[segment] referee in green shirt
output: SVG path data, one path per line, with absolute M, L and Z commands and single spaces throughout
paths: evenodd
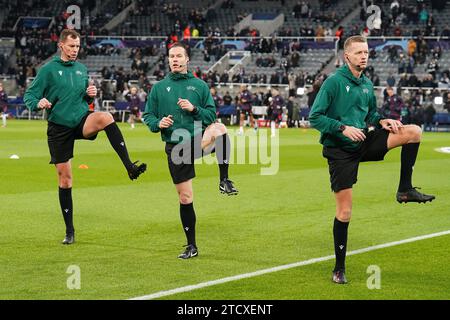
M 229 195 L 234 195 L 239 192 L 234 186 L 232 181 L 228 179 L 228 174 L 230 151 L 230 143 L 226 127 L 222 124 L 216 122 L 216 108 L 208 86 L 205 82 L 195 77 L 188 70 L 189 55 L 185 46 L 181 43 L 175 43 L 169 48 L 168 55 L 170 73 L 162 80 L 154 85 L 148 98 L 143 116 L 144 121 L 152 132 L 156 133 L 160 132 L 162 140 L 166 143 L 165 148 L 170 173 L 179 197 L 181 222 L 187 239 L 186 249 L 177 257 L 183 260 L 198 256 L 198 250 L 195 238 L 196 217 L 193 204 L 193 191 L 192 180 L 195 176 L 194 160 L 215 151 L 218 161 L 220 175 L 219 192 Z
M 377 113 L 376 100 L 371 81 L 363 74 L 368 62 L 368 44 L 366 38 L 361 36 L 352 36 L 347 39 L 344 44 L 345 65 L 340 68 L 324 82 L 313 104 L 309 117 L 311 125 L 321 132 L 320 142 L 323 146 L 323 156 L 328 160 L 331 188 L 335 194 L 336 206 L 336 215 L 333 228 L 336 262 L 333 272 L 332 281 L 342 284 L 347 282 L 345 274 L 345 255 L 346 257 L 348 227 L 352 211 L 352 186 L 356 183 L 359 163 L 366 161 L 378 161 L 383 160 L 386 153 L 391 149 L 402 146 L 401 159 L 400 181 L 396 198 L 398 202 L 424 202 L 431 201 L 436 197 L 420 193 L 412 184 L 412 174 L 421 139 L 421 128 L 415 125 L 403 125 L 400 121 L 391 119 L 384 119 Z
M 89 83 L 87 67 L 76 61 L 80 47 L 80 36 L 75 30 L 65 29 L 61 33 L 58 45 L 61 51 L 60 57 L 56 56 L 42 67 L 34 80 L 26 91 L 24 97 L 24 101 L 27 107 L 31 111 L 46 109 L 48 113 L 48 127 L 47 132 L 49 149 L 51 157 L 50 163 L 55 165 L 59 181 L 59 199 L 62 213 L 66 226 L 66 235 L 62 244 L 72 244 L 75 240 L 75 231 L 73 223 L 72 180 L 71 158 L 73 158 L 74 141 L 80 139 L 95 140 L 99 131 L 104 130 L 111 144 L 123 163 L 131 180 L 135 179 L 146 170 L 146 164 L 137 165 L 130 160 L 123 136 L 110 113 L 104 112 L 89 112 L 88 103 L 92 103 L 97 93 L 96 87 Z

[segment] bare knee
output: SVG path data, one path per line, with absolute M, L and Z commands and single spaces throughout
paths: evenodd
M 70 172 L 66 172 L 59 170 L 58 171 L 59 188 L 60 187 L 65 189 L 73 187 L 72 186 L 72 176 Z
M 227 133 L 227 130 L 225 125 L 221 123 L 213 123 L 208 129 L 208 131 L 213 138 L 214 140 L 217 136 L 218 137 Z
M 193 196 L 192 192 L 188 191 L 182 191 L 178 193 L 179 195 L 179 200 L 181 204 L 189 204 L 193 202 Z
M 409 143 L 417 143 L 421 141 L 422 134 L 422 130 L 419 126 L 415 125 L 412 125 L 408 127 Z
M 216 123 L 214 126 L 216 131 L 218 134 L 219 135 L 223 135 L 227 133 L 227 129 L 225 125 L 221 123 Z
M 351 210 L 345 209 L 341 209 L 343 210 L 338 210 L 336 213 L 336 217 L 339 221 L 344 222 L 349 222 L 351 218 Z
M 114 122 L 114 118 L 113 117 L 109 112 L 102 112 L 100 117 L 99 121 L 103 127 L 105 127 L 110 124 Z

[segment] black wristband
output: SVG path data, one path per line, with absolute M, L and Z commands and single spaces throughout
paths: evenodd
M 198 114 L 199 111 L 197 107 L 195 106 L 193 106 L 193 110 L 190 112 L 194 115 Z

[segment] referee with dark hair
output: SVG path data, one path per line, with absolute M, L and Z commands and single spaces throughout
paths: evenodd
M 368 62 L 368 44 L 366 38 L 361 36 L 352 36 L 347 39 L 344 44 L 345 65 L 341 67 L 324 82 L 315 100 L 310 113 L 309 119 L 312 126 L 321 132 L 320 142 L 323 146 L 323 156 L 328 160 L 331 188 L 335 194 L 336 206 L 336 214 L 333 230 L 336 262 L 331 281 L 341 284 L 347 283 L 345 272 L 345 263 L 348 229 L 352 211 L 352 187 L 357 181 L 358 166 L 360 162 L 383 160 L 386 153 L 391 149 L 402 146 L 400 180 L 396 197 L 398 202 L 423 202 L 432 201 L 436 197 L 420 193 L 412 184 L 412 173 L 418 152 L 421 139 L 421 129 L 416 125 L 403 125 L 400 121 L 391 119 L 384 119 L 377 113 L 376 100 L 372 82 L 363 74 Z
M 59 181 L 59 200 L 66 227 L 66 235 L 62 243 L 68 245 L 75 242 L 75 231 L 73 223 L 72 181 L 71 157 L 73 158 L 74 141 L 80 139 L 95 140 L 99 131 L 104 130 L 112 146 L 120 158 L 127 171 L 128 175 L 131 180 L 137 179 L 146 169 L 146 164 L 137 165 L 130 160 L 123 136 L 110 113 L 104 112 L 89 112 L 88 104 L 92 102 L 97 93 L 96 87 L 89 83 L 87 67 L 76 61 L 80 47 L 80 36 L 75 30 L 65 29 L 61 33 L 58 45 L 61 51 L 60 57 L 56 56 L 42 67 L 34 80 L 24 95 L 24 101 L 28 109 L 32 111 L 43 109 L 48 110 L 48 127 L 47 132 L 49 149 L 51 157 L 50 163 L 55 165 Z
M 152 132 L 161 132 L 161 139 L 166 142 L 165 151 L 167 155 L 169 170 L 179 196 L 180 208 L 180 217 L 187 241 L 186 249 L 177 257 L 183 260 L 198 256 L 198 250 L 195 235 L 196 217 L 193 204 L 193 191 L 192 180 L 195 176 L 194 160 L 215 151 L 218 160 L 220 176 L 219 191 L 230 196 L 238 193 L 232 181 L 228 179 L 228 174 L 230 151 L 230 142 L 226 127 L 222 124 L 216 122 L 216 111 L 215 104 L 207 84 L 203 81 L 194 77 L 187 69 L 189 57 L 186 47 L 181 43 L 173 43 L 168 52 L 168 59 L 171 72 L 162 80 L 154 85 L 148 98 L 143 116 L 144 121 Z

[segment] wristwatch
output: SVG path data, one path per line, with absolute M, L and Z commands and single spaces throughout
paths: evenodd
M 346 126 L 344 125 L 340 125 L 338 130 L 341 132 L 343 132 L 346 128 Z
M 198 113 L 198 108 L 195 106 L 193 106 L 193 110 L 190 112 L 195 115 Z

